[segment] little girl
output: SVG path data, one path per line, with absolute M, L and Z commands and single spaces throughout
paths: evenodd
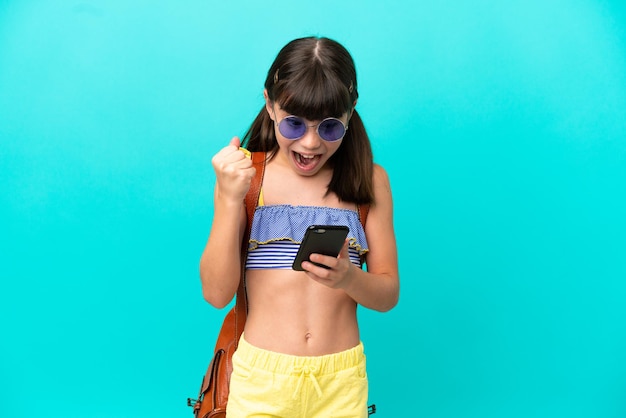
M 246 264 L 247 320 L 238 348 L 234 354 L 227 417 L 367 417 L 368 388 L 364 353 L 357 320 L 357 305 L 379 311 L 388 311 L 396 305 L 399 295 L 399 279 L 390 184 L 385 169 L 373 163 L 371 147 L 365 128 L 355 108 L 358 96 L 355 66 L 351 56 L 343 46 L 328 38 L 308 37 L 291 41 L 279 53 L 269 70 L 264 86 L 265 104 L 244 137 L 243 144 L 235 137 L 211 159 L 217 180 L 214 197 L 214 215 L 210 235 L 200 262 L 203 295 L 210 304 L 218 308 L 227 306 L 237 291 L 241 259 L 240 251 L 247 220 L 243 201 L 256 170 L 240 145 L 251 151 L 265 151 L 267 160 L 258 206 L 254 214 Z M 295 271 L 291 265 L 308 225 L 348 225 L 349 234 L 338 257 L 315 254 L 302 264 L 303 271 Z M 359 216 L 359 206 L 370 207 L 364 227 Z

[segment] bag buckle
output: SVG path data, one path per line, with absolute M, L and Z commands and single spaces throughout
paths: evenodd
M 374 404 L 368 406 L 368 416 L 376 413 L 376 405 Z

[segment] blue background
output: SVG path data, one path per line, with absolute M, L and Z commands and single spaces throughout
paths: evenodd
M 196 395 L 224 313 L 202 301 L 197 264 L 210 228 L 214 179 L 209 158 L 234 135 L 242 135 L 262 105 L 263 78 L 279 49 L 295 36 L 324 35 L 337 39 L 351 51 L 357 64 L 361 97 L 358 106 L 373 141 L 376 161 L 387 168 L 392 182 L 401 276 L 401 301 L 391 313 L 360 311 L 372 396 L 381 417 L 569 417 L 624 418 L 626 410 L 626 7 L 622 1 L 563 0 L 491 1 L 318 1 L 300 5 L 269 1 L 4 1 L 0 5 L 0 417 L 14 418 L 38 415 L 67 418 L 192 417 L 185 398 Z

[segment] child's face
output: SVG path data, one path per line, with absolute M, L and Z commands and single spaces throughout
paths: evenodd
M 311 121 L 304 118 L 301 118 L 307 126 L 303 136 L 297 139 L 288 139 L 281 132 L 278 125 L 285 118 L 291 115 L 283 110 L 277 103 L 267 106 L 270 117 L 274 122 L 275 133 L 279 147 L 278 154 L 282 156 L 294 170 L 297 173 L 304 176 L 312 176 L 318 173 L 341 145 L 343 138 L 333 141 L 324 140 L 320 136 L 317 129 L 322 120 Z M 340 133 L 335 136 L 340 136 L 341 130 L 346 128 L 348 115 L 347 113 L 338 118 L 340 122 L 337 127 Z

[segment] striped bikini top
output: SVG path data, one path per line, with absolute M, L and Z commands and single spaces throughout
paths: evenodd
M 253 217 L 246 265 L 246 269 L 291 269 L 297 252 L 306 230 L 311 225 L 345 225 L 349 227 L 349 253 L 351 262 L 361 268 L 361 257 L 369 251 L 364 231 L 357 211 L 346 209 L 312 206 L 270 205 L 262 207 L 262 200 L 260 200 Z

